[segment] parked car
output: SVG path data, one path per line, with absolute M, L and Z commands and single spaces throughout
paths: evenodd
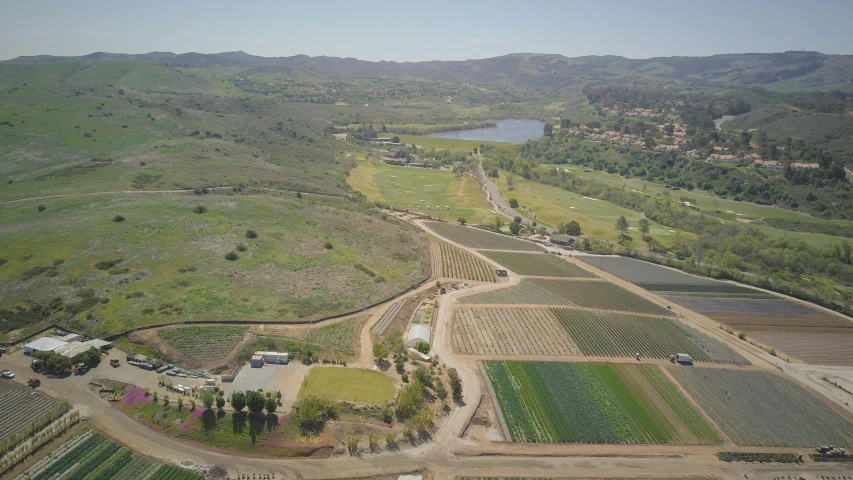
M 1 371 L 0 372 L 0 377 L 11 379 L 15 378 L 15 374 L 8 370 L 3 370 Z

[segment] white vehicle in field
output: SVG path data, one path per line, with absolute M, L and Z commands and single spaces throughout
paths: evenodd
M 0 372 L 0 377 L 11 379 L 15 378 L 15 374 L 8 370 L 3 370 L 1 371 Z

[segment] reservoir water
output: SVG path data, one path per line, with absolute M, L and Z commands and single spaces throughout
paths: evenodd
M 545 123 L 539 120 L 523 119 L 502 119 L 496 121 L 497 126 L 482 128 L 443 132 L 427 135 L 428 137 L 454 139 L 473 140 L 488 142 L 497 142 L 522 143 L 528 140 L 541 138 L 543 135 L 543 130 Z

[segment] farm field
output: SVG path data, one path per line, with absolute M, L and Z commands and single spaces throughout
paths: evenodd
M 563 305 L 567 306 L 574 305 L 568 299 L 536 284 L 532 281 L 527 279 L 522 279 L 522 281 L 517 285 L 497 290 L 477 293 L 461 297 L 457 300 L 461 304 L 515 304 L 522 305 L 526 304 L 535 305 Z
M 495 275 L 494 270 L 489 264 L 470 253 L 441 240 L 436 240 L 439 244 L 440 264 L 440 271 L 435 273 L 436 276 L 458 279 L 485 282 L 495 282 Z
M 853 366 L 853 321 L 837 315 L 831 314 L 794 302 L 776 298 L 771 299 L 733 298 L 702 298 L 665 295 L 666 298 L 709 317 L 801 361 L 808 363 L 831 365 Z
M 669 370 L 710 417 L 737 445 L 773 447 L 811 447 L 830 444 L 841 446 L 853 446 L 853 425 L 823 403 L 805 389 L 774 374 L 766 372 L 702 368 L 688 368 L 673 366 Z
M 487 374 L 503 418 L 513 441 L 547 443 L 646 443 L 669 444 L 720 444 L 720 439 L 672 383 L 667 380 L 660 369 L 654 366 L 543 362 L 483 361 L 482 365 Z
M 516 253 L 497 251 L 483 251 L 481 253 L 506 268 L 520 275 L 554 277 L 581 278 L 598 278 L 597 276 L 563 259 L 552 255 L 538 254 Z
M 226 357 L 246 335 L 248 327 L 224 326 L 198 326 L 163 328 L 157 331 L 158 336 L 170 345 L 190 357 L 197 359 L 205 359 L 213 357 Z
M 666 359 L 673 353 L 688 353 L 698 362 L 722 363 L 748 365 L 748 361 L 725 344 L 689 326 L 664 318 L 567 308 L 511 308 L 465 307 L 456 309 L 453 323 L 452 344 L 455 353 L 475 355 L 499 355 L 584 356 L 630 358 L 639 353 L 646 358 Z
M 758 330 L 748 329 L 744 332 L 749 336 L 765 344 L 770 345 L 779 350 L 806 363 L 820 365 L 853 366 L 853 333 L 813 333 L 795 332 L 788 330 Z
M 48 456 L 37 462 L 25 471 L 18 479 L 47 480 L 53 478 L 78 479 L 147 480 L 204 480 L 204 476 L 174 466 L 158 464 L 119 445 L 102 436 L 87 429 L 68 440 L 58 447 Z
M 641 213 L 621 207 L 609 202 L 583 196 L 573 192 L 523 179 L 516 175 L 514 177 L 514 190 L 510 191 L 506 181 L 507 172 L 501 170 L 501 175 L 495 182 L 507 200 L 514 198 L 523 206 L 533 211 L 538 223 L 555 228 L 558 223 L 564 223 L 570 220 L 575 220 L 580 224 L 584 234 L 618 241 L 619 232 L 614 231 L 614 225 L 617 218 L 624 216 L 628 222 L 629 228 L 626 233 L 634 238 L 635 242 L 640 242 L 640 234 L 637 228 Z M 665 246 L 672 246 L 677 239 L 688 242 L 695 240 L 695 235 L 681 231 L 677 231 L 654 222 L 650 222 L 650 236 Z
M 22 436 L 28 436 L 30 428 L 36 426 L 40 427 L 61 416 L 68 408 L 67 403 L 61 402 L 21 384 L 8 380 L 0 379 L 0 412 L 7 412 L 0 416 L 0 454 L 20 441 Z
M 318 366 L 311 369 L 298 394 L 300 398 L 313 395 L 319 396 L 338 401 L 345 401 L 383 405 L 392 398 L 395 392 L 395 382 L 393 378 L 381 372 L 355 368 L 322 367 Z
M 557 356 L 580 355 L 580 351 L 572 339 L 563 333 L 560 321 L 551 309 L 543 308 L 476 308 L 456 308 L 453 329 L 452 345 L 454 353 L 467 354 L 508 355 L 542 355 Z
M 485 231 L 478 228 L 442 222 L 427 222 L 425 225 L 437 233 L 437 234 L 463 246 L 471 248 L 489 250 L 504 250 L 538 252 L 545 252 L 543 248 L 534 243 L 504 235 Z
M 534 279 L 534 283 L 566 299 L 575 305 L 582 307 L 607 310 L 611 310 L 671 316 L 672 312 L 667 309 L 609 282 L 587 280 L 571 281 L 544 279 Z
M 747 360 L 722 343 L 694 329 L 687 330 L 677 327 L 678 322 L 667 319 L 626 314 L 619 314 L 573 309 L 554 309 L 554 313 L 567 333 L 574 341 L 584 355 L 602 357 L 630 357 L 639 352 L 643 357 L 665 359 L 675 353 L 688 353 L 696 361 L 701 362 L 749 364 Z M 711 348 L 707 350 L 702 346 L 707 345 Z
M 723 283 L 718 281 L 695 276 L 648 262 L 626 257 L 600 256 L 585 256 L 577 258 L 632 283 L 637 284 L 645 283 L 652 284 L 698 285 L 714 285 Z
M 401 210 L 418 211 L 420 206 L 422 212 L 444 219 L 455 221 L 461 217 L 472 223 L 486 223 L 496 216 L 487 200 L 476 179 L 469 174 L 457 178 L 451 171 L 397 166 L 367 161 L 359 161 L 358 166 L 350 171 L 347 182 L 352 188 L 362 193 L 370 203 L 379 203 Z

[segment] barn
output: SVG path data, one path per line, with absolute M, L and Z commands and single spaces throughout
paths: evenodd
M 68 342 L 52 337 L 43 337 L 24 345 L 24 353 L 27 355 L 31 355 L 36 352 L 41 351 L 53 351 L 66 345 Z
M 555 234 L 550 236 L 550 242 L 558 245 L 565 246 L 573 247 L 577 238 L 569 235 Z

